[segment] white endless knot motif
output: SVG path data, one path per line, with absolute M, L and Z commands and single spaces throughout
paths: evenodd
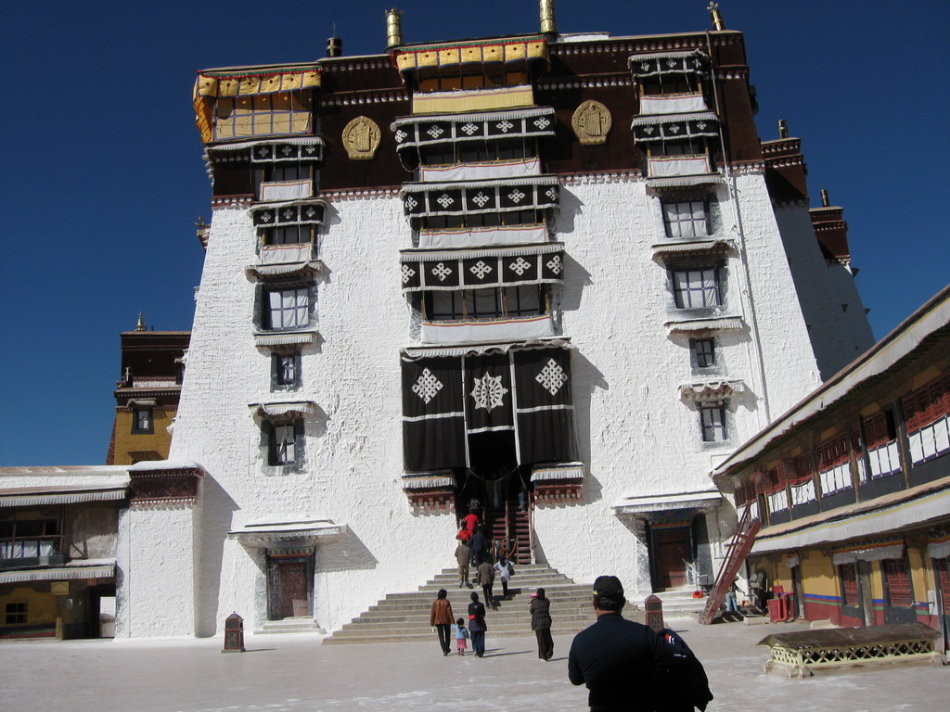
M 506 120 L 506 121 L 499 122 L 496 126 L 502 133 L 506 133 L 514 128 L 514 124 Z
M 645 71 L 649 70 L 651 65 L 647 62 L 642 62 L 640 66 L 643 71 Z
M 543 117 L 539 117 L 533 122 L 536 127 L 541 130 L 545 129 L 551 122 L 547 118 Z
M 440 127 L 436 125 L 432 125 L 426 133 L 434 139 L 436 139 L 444 133 L 444 130 Z
M 316 147 L 312 145 L 309 145 L 304 148 L 304 152 L 309 155 L 313 155 L 316 151 Z
M 471 267 L 470 272 L 476 276 L 480 280 L 484 279 L 485 275 L 489 274 L 494 270 L 491 266 L 480 260 L 480 261 Z
M 557 196 L 557 189 L 552 186 L 545 191 L 545 195 L 548 199 L 552 201 L 556 200 Z
M 431 401 L 444 386 L 431 372 L 427 367 L 423 371 L 416 382 L 412 387 L 412 391 L 427 404 Z
M 440 281 L 444 281 L 448 276 L 452 274 L 452 270 L 445 266 L 443 262 L 439 262 L 436 267 L 432 269 L 432 274 L 438 277 Z
M 680 126 L 676 124 L 674 124 L 669 127 L 669 131 L 675 135 L 676 134 L 681 130 Z
M 504 405 L 504 397 L 508 390 L 502 386 L 502 376 L 493 377 L 488 372 L 483 377 L 474 381 L 474 387 L 470 395 L 474 399 L 476 409 L 483 408 L 489 412 L 496 407 L 500 407 Z
M 287 208 L 282 211 L 282 217 L 285 221 L 290 220 L 294 217 L 295 212 L 293 209 Z
M 676 60 L 672 59 L 668 59 L 666 63 L 668 67 L 672 68 L 676 66 L 677 64 Z
M 317 215 L 317 211 L 313 206 L 306 208 L 305 213 L 306 217 L 311 218 Z
M 469 122 L 462 126 L 461 129 L 466 135 L 470 136 L 479 130 L 476 124 Z
M 508 198 L 514 203 L 517 204 L 521 202 L 527 195 L 516 188 L 515 190 L 508 194 Z
M 258 152 L 259 157 L 266 157 L 270 154 L 270 149 L 262 146 L 258 148 L 257 152 Z
M 559 275 L 563 268 L 562 260 L 559 255 L 555 255 L 545 264 L 551 272 L 556 275 Z
M 563 368 L 554 359 L 550 359 L 540 373 L 536 376 L 535 380 L 554 397 L 560 389 L 569 380 Z
M 517 261 L 513 262 L 508 266 L 513 271 L 519 276 L 523 276 L 524 272 L 531 268 L 531 264 L 524 259 L 523 257 L 519 257 Z
M 405 204 L 406 208 L 411 211 L 418 206 L 418 202 L 411 196 L 406 199 Z
M 284 156 L 288 156 L 293 152 L 291 147 L 287 145 L 286 145 L 282 147 L 282 152 Z
M 261 213 L 259 218 L 261 221 L 266 223 L 271 221 L 273 218 L 271 213 L 269 212 L 264 212 L 262 213 Z
M 653 126 L 648 126 L 643 129 L 643 132 L 647 135 L 652 135 L 653 131 L 655 130 Z
M 408 283 L 412 277 L 416 274 L 415 270 L 411 268 L 408 264 L 402 264 L 402 278 L 403 284 Z
M 705 129 L 707 125 L 706 122 L 702 121 L 696 124 L 697 128 L 701 131 Z
M 400 129 L 396 132 L 395 136 L 395 140 L 399 143 L 403 142 L 407 138 L 408 134 Z
M 475 196 L 471 198 L 471 201 L 476 204 L 479 208 L 483 208 L 486 203 L 490 201 L 490 197 L 480 190 Z
M 441 205 L 443 209 L 447 209 L 451 205 L 454 203 L 454 199 L 446 193 L 443 193 L 436 201 Z

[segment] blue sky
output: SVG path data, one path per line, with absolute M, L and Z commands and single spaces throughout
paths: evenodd
M 322 57 L 334 24 L 347 54 L 381 53 L 385 44 L 384 8 L 399 6 L 407 43 L 537 31 L 537 1 L 350 0 L 340 3 L 288 0 L 173 0 L 157 3 L 104 0 L 0 0 L 0 50 L 8 92 L 0 117 L 5 146 L 0 195 L 5 263 L 0 389 L 5 401 L 0 418 L 0 466 L 102 463 L 106 455 L 114 411 L 112 390 L 119 375 L 119 332 L 132 329 L 140 310 L 154 329 L 190 330 L 203 255 L 192 226 L 199 216 L 210 218 L 209 191 L 190 99 L 195 70 L 206 67 L 313 60 Z M 845 208 L 857 281 L 876 336 L 880 338 L 948 282 L 947 220 L 940 216 L 948 157 L 946 28 L 950 25 L 950 2 L 914 0 L 892 3 L 851 0 L 720 0 L 727 28 L 745 31 L 752 83 L 758 88 L 760 136 L 774 139 L 778 118 L 787 118 L 793 136 L 802 137 L 814 205 L 821 186 L 829 188 L 832 202 Z M 706 0 L 576 0 L 555 2 L 560 32 L 607 31 L 616 36 L 709 29 Z

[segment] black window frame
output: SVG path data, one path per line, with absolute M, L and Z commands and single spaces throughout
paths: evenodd
M 154 434 L 154 420 L 155 410 L 153 406 L 139 405 L 133 405 L 131 434 Z M 147 424 L 143 426 L 140 422 L 140 414 L 147 414 Z

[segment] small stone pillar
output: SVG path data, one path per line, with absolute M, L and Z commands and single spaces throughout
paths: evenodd
M 646 625 L 659 634 L 665 628 L 662 607 L 662 600 L 657 596 L 652 594 L 644 600 L 644 607 L 646 615 Z
M 221 651 L 225 653 L 234 652 L 245 652 L 243 626 L 243 619 L 236 612 L 228 616 L 225 622 L 224 641 L 224 647 Z

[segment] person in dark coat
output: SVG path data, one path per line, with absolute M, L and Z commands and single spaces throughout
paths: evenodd
M 434 627 L 438 634 L 440 645 L 445 656 L 449 655 L 450 647 L 450 627 L 454 622 L 454 618 L 451 605 L 447 598 L 447 591 L 444 589 L 440 589 L 437 594 L 437 598 L 433 601 L 430 612 L 430 625 Z
M 599 576 L 594 583 L 593 604 L 598 620 L 575 637 L 570 648 L 568 671 L 570 682 L 575 685 L 585 684 L 589 690 L 589 704 L 591 712 L 652 712 L 655 708 L 654 690 L 657 666 L 664 654 L 662 638 L 647 626 L 623 618 L 620 614 L 625 602 L 623 587 L 616 576 Z
M 478 657 L 483 657 L 485 648 L 484 645 L 485 634 L 487 627 L 485 620 L 485 607 L 480 601 L 477 593 L 471 592 L 471 602 L 468 607 L 469 625 L 469 630 L 472 641 L 474 654 Z
M 663 629 L 660 634 L 664 644 L 664 656 L 659 662 L 655 688 L 657 692 L 656 697 L 656 712 L 694 712 L 695 707 L 704 711 L 713 697 L 708 684 L 708 678 L 702 665 L 681 637 L 671 629 Z
M 477 526 L 471 540 L 472 560 L 473 565 L 476 567 L 487 558 L 488 540 L 483 531 L 481 526 Z
M 538 588 L 530 603 L 531 629 L 535 631 L 538 645 L 538 657 L 546 661 L 550 660 L 553 655 L 553 639 L 551 633 L 552 620 L 550 614 L 550 600 L 546 598 L 545 588 Z

